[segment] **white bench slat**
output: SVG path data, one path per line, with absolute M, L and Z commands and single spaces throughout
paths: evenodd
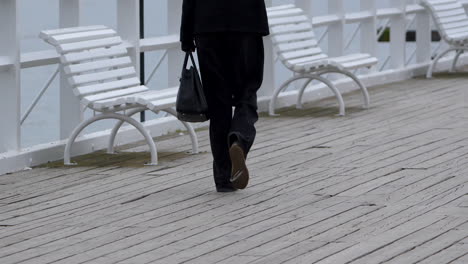
M 86 50 L 91 49 L 105 47 L 109 47 L 118 45 L 122 44 L 122 41 L 120 37 L 110 37 L 112 38 L 107 38 L 96 40 L 78 42 L 74 43 L 64 44 L 57 46 L 58 51 L 61 53 L 66 53 L 76 51 Z
M 299 8 L 289 8 L 291 9 L 286 9 L 275 11 L 271 11 L 267 12 L 268 17 L 275 18 L 277 18 L 289 16 L 301 15 L 304 14 L 303 10 Z
M 269 25 L 271 26 L 275 26 L 289 24 L 305 22 L 310 21 L 308 17 L 304 15 L 299 15 L 301 16 L 285 17 L 284 17 L 272 19 L 269 20 Z
M 450 35 L 450 36 L 454 41 L 459 42 L 468 42 L 468 31 L 464 31 L 466 32 L 462 32 L 457 34 Z
M 439 19 L 440 23 L 444 24 L 447 23 L 454 22 L 465 21 L 467 20 L 466 16 L 462 15 L 460 15 L 456 16 L 450 17 Z
M 126 79 L 97 84 L 90 85 L 77 87 L 73 89 L 75 95 L 83 97 L 84 96 L 106 92 L 114 90 L 123 88 L 136 86 L 140 85 L 140 80 L 137 78 L 130 78 Z
M 297 65 L 299 64 L 306 63 L 310 63 L 315 62 L 313 63 L 327 64 L 327 62 L 328 56 L 325 54 L 318 54 L 320 55 L 306 57 L 295 59 L 285 61 L 285 63 L 288 67 L 293 68 Z
M 67 66 L 63 67 L 66 74 L 75 74 L 87 72 L 97 70 L 107 69 L 115 67 L 124 67 L 132 65 L 132 60 L 128 57 L 122 57 L 118 58 L 108 59 L 91 62 L 78 64 L 74 64 Z
M 284 4 L 286 5 L 281 5 L 267 8 L 267 12 L 271 12 L 276 11 L 287 9 L 295 8 L 296 6 L 292 4 Z
M 281 34 L 293 32 L 310 31 L 312 31 L 312 25 L 309 23 L 300 23 L 298 24 L 293 24 L 283 25 L 271 27 L 270 32 L 272 36 L 277 34 Z
M 427 0 L 429 1 L 425 1 L 427 2 L 434 6 L 438 6 L 442 5 L 449 4 L 456 2 L 456 0 Z
M 353 61 L 342 63 L 341 65 L 345 68 L 349 70 L 358 69 L 356 68 L 370 67 L 376 64 L 379 61 L 375 58 L 368 58 L 368 59 Z
M 74 63 L 83 61 L 87 61 L 93 59 L 99 59 L 117 56 L 125 55 L 129 54 L 126 48 L 122 46 L 114 46 L 116 47 L 106 48 L 100 48 L 74 53 L 69 53 L 62 56 L 61 57 L 61 62 L 65 64 L 68 63 Z
M 362 60 L 364 59 L 371 58 L 371 54 L 359 53 L 358 54 L 354 54 L 343 56 L 331 58 L 331 60 L 332 60 L 339 63 L 345 63 L 349 62 Z
M 290 66 L 293 69 L 297 72 L 301 72 L 315 70 L 322 69 L 327 67 L 331 65 L 333 65 L 337 67 L 342 67 L 339 65 L 334 65 L 333 63 L 331 64 L 327 57 L 317 60 L 306 61 L 299 63 L 295 63 Z
M 460 7 L 461 5 L 459 3 L 455 2 L 451 2 L 446 4 L 440 5 L 435 5 L 434 8 L 435 11 L 443 11 L 456 9 Z
M 92 40 L 112 37 L 116 36 L 116 32 L 114 30 L 110 29 L 102 29 L 104 30 L 85 31 L 83 32 L 64 34 L 52 37 L 51 39 L 51 43 L 57 45 L 65 44 L 70 43 L 86 41 Z
M 451 9 L 453 10 L 443 11 L 436 13 L 436 18 L 440 19 L 443 18 L 455 16 L 460 15 L 461 15 L 466 12 L 465 11 L 461 9 Z
M 128 67 L 124 68 L 102 72 L 88 74 L 73 76 L 68 79 L 71 84 L 75 86 L 93 82 L 102 81 L 118 78 L 129 77 L 136 77 L 136 72 L 134 68 L 135 67 Z
M 460 28 L 462 27 L 465 28 L 468 26 L 468 19 L 467 21 L 459 22 L 450 23 L 445 25 L 445 28 L 448 34 L 451 31 L 449 30 Z
M 296 50 L 306 48 L 314 48 L 318 47 L 318 42 L 314 39 L 308 39 L 308 40 L 289 43 L 278 44 L 277 47 L 278 51 L 281 52 Z
M 128 103 L 129 100 L 139 95 L 139 93 L 135 94 L 125 95 L 119 97 L 115 97 L 110 99 L 99 100 L 89 105 L 93 109 L 103 111 L 107 111 L 111 109 L 112 108 L 116 108 L 120 107 L 129 108 L 141 106 L 136 104 Z
M 279 55 L 283 60 L 287 60 L 299 58 L 309 56 L 313 56 L 322 54 L 322 50 L 319 48 L 307 48 L 309 49 L 305 49 L 294 51 L 284 52 L 279 54 Z
M 176 97 L 179 89 L 179 87 L 172 87 L 174 88 L 170 88 L 162 90 L 152 90 L 138 95 L 138 97 L 135 97 L 134 100 L 129 100 L 129 103 L 136 103 L 144 105 L 147 101 L 151 101 L 168 98 L 171 97 Z
M 87 96 L 83 97 L 82 102 L 87 105 L 93 104 L 95 101 L 96 103 L 101 100 L 112 99 L 128 95 L 133 95 L 137 93 L 144 92 L 148 90 L 148 88 L 144 86 L 136 86 L 138 87 L 133 87 L 116 90 L 101 93 Z
M 155 100 L 150 101 L 146 103 L 146 107 L 151 110 L 153 111 L 157 111 L 170 108 L 176 105 L 176 97 L 170 97 L 168 98 L 167 98 Z
M 306 40 L 310 40 L 315 38 L 315 36 L 314 32 L 310 31 L 305 32 L 288 34 L 277 35 L 272 37 L 272 39 L 273 43 L 277 44 L 286 42 L 299 41 Z
M 57 29 L 49 30 L 45 30 L 40 32 L 39 37 L 44 40 L 48 40 L 53 36 L 63 34 L 75 33 L 79 32 L 88 31 L 98 30 L 107 29 L 107 27 L 102 25 L 95 25 L 91 26 L 76 27 Z
M 466 27 L 461 27 L 452 29 L 446 31 L 447 34 L 451 37 L 458 34 L 463 33 L 468 31 L 468 28 Z

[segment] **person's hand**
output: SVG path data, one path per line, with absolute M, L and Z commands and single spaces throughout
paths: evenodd
M 190 40 L 192 41 L 182 41 L 181 45 L 182 49 L 182 51 L 187 52 L 194 52 L 196 47 L 194 43 L 194 41 Z

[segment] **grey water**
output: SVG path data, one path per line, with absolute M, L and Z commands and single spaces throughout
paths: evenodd
M 28 52 L 46 50 L 51 50 L 50 46 L 42 42 L 37 36 L 41 30 L 58 28 L 59 0 L 19 0 L 21 43 L 21 52 Z M 59 136 L 59 82 L 57 78 L 46 92 L 34 110 L 22 126 L 22 146 L 27 147 L 58 140 Z M 81 0 L 82 7 L 80 20 L 82 25 L 102 24 L 114 28 L 116 27 L 116 0 Z M 21 70 L 21 93 L 22 111 L 24 112 L 56 69 L 58 65 L 51 65 Z M 167 0 L 145 0 L 145 33 L 146 37 L 162 36 L 167 34 Z M 163 64 L 148 85 L 152 89 L 162 89 L 167 88 L 167 66 Z M 163 51 L 146 53 L 146 70 L 147 76 L 162 55 Z M 328 13 L 328 0 L 319 0 L 314 2 L 313 15 L 323 15 Z M 359 0 L 345 0 L 345 12 L 359 11 Z M 278 74 L 276 79 L 278 83 L 285 79 L 289 74 L 280 64 L 276 65 Z M 91 132 L 109 128 L 112 123 L 105 121 L 89 128 L 86 132 Z M 385 59 L 388 55 L 388 45 L 383 44 L 378 47 L 379 59 Z M 390 5 L 388 0 L 377 0 L 379 9 Z M 359 42 L 355 42 L 346 52 L 356 52 L 359 48 Z M 274 0 L 274 5 L 295 2 L 292 0 Z M 356 25 L 346 25 L 347 36 L 351 33 Z M 325 51 L 327 44 L 326 39 L 322 44 Z M 148 114 L 150 119 L 157 116 Z M 92 115 L 88 111 L 85 116 Z

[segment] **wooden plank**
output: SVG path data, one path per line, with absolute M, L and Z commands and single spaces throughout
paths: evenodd
M 448 77 L 429 80 L 417 79 L 370 89 L 375 107 L 365 111 L 353 107 L 346 118 L 335 118 L 335 99 L 323 100 L 304 110 L 283 109 L 279 118 L 262 117 L 257 126 L 258 136 L 248 160 L 252 178 L 249 188 L 232 194 L 218 194 L 214 192 L 208 130 L 199 131 L 202 154 L 189 156 L 190 141 L 187 136 L 168 136 L 156 140 L 160 151 L 161 165 L 157 167 L 131 168 L 128 161 L 148 157 L 135 151 L 144 151 L 148 148 L 142 143 L 119 147 L 124 153 L 114 156 L 97 153 L 83 158 L 91 167 L 39 169 L 0 177 L 0 213 L 0 263 L 45 263 L 56 262 L 79 263 L 229 263 L 237 262 L 266 263 L 304 263 L 389 262 L 400 263 L 405 259 L 427 263 L 463 263 L 466 259 L 466 232 L 468 224 L 465 215 L 467 191 L 468 153 L 464 147 L 467 141 L 468 122 L 463 102 L 466 98 L 464 78 Z M 361 94 L 355 93 L 344 96 L 350 105 L 361 105 Z

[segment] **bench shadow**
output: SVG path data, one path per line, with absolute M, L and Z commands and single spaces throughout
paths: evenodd
M 468 69 L 463 69 L 466 71 L 460 70 L 456 72 L 442 72 L 434 73 L 432 79 L 450 79 L 464 78 L 468 77 Z M 430 79 L 428 79 L 424 76 L 416 76 L 418 77 L 414 77 L 414 79 L 423 79 L 432 80 Z
M 304 105 L 304 109 L 297 109 L 294 107 L 288 107 L 279 109 L 275 112 L 280 115 L 279 117 L 300 118 L 304 117 L 321 118 L 327 117 L 330 118 L 344 118 L 338 115 L 338 106 L 312 106 Z M 369 111 L 369 109 L 365 109 L 360 106 L 350 106 L 346 108 L 346 115 L 345 117 L 350 115 L 354 113 L 357 113 L 365 111 Z M 268 113 L 261 113 L 260 117 L 264 118 L 273 119 L 278 117 L 272 116 L 269 116 Z
M 144 167 L 150 160 L 150 152 L 120 152 L 113 154 L 109 154 L 103 150 L 80 156 L 72 158 L 72 162 L 78 163 L 72 167 L 112 167 L 116 166 L 120 167 L 139 168 Z M 175 159 L 180 159 L 191 156 L 192 154 L 184 152 L 176 152 L 160 151 L 158 154 L 158 160 L 159 164 L 172 161 Z M 38 168 L 59 168 L 70 167 L 63 164 L 63 159 L 58 161 L 49 162 L 36 167 Z

